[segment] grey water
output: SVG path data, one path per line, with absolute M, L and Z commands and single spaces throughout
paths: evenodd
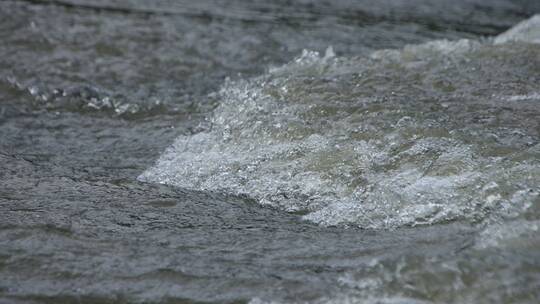
M 540 2 L 531 0 L 290 1 L 56 0 L 6 0 L 0 2 L 0 303 L 539 303 L 540 297 L 540 18 Z

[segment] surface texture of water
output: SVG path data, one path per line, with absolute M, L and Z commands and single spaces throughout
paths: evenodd
M 539 179 L 540 175 L 540 39 L 539 2 L 501 0 L 415 1 L 120 1 L 88 0 L 14 1 L 0 1 L 0 303 L 192 303 L 197 302 L 278 303 L 537 303 L 540 297 Z

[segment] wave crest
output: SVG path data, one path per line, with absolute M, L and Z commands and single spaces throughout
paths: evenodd
M 521 203 L 538 199 L 536 188 L 540 183 L 539 112 L 536 99 L 512 101 L 506 96 L 534 95 L 538 89 L 535 79 L 540 64 L 537 47 L 529 44 L 500 44 L 462 40 L 455 42 L 437 41 L 396 51 L 379 51 L 368 57 L 352 58 L 336 58 L 330 48 L 325 56 L 306 51 L 296 60 L 254 79 L 226 82 L 218 94 L 221 102 L 211 118 L 208 130 L 197 134 L 179 137 L 154 165 L 140 176 L 140 180 L 169 184 L 181 187 L 248 195 L 263 204 L 302 214 L 305 219 L 324 225 L 353 225 L 365 228 L 390 228 L 459 221 L 476 223 L 495 216 L 513 216 L 509 209 L 520 207 L 511 202 L 518 192 L 530 193 Z

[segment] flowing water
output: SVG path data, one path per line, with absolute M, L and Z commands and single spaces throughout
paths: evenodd
M 539 303 L 540 293 L 540 14 L 540 2 L 531 0 L 293 1 L 52 0 L 0 1 L 0 303 Z

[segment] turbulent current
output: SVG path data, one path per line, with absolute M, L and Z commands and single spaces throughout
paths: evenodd
M 178 137 L 153 167 L 143 173 L 138 179 L 198 190 L 208 190 L 252 197 L 260 203 L 303 215 L 305 219 L 324 225 L 350 224 L 364 228 L 391 228 L 463 221 L 481 223 L 504 217 L 517 218 L 534 211 L 540 189 L 540 56 L 540 14 L 493 39 L 477 40 L 438 40 L 397 50 L 376 51 L 367 56 L 352 58 L 336 57 L 330 46 L 323 57 L 315 52 L 305 51 L 291 63 L 272 69 L 265 75 L 248 80 L 228 81 L 217 94 L 220 103 L 201 133 Z M 530 228 L 537 227 L 533 219 Z
M 540 303 L 540 1 L 526 0 L 318 0 L 197 0 L 0 0 L 0 304 L 73 303 L 244 303 L 248 304 L 345 303 L 426 304 Z

